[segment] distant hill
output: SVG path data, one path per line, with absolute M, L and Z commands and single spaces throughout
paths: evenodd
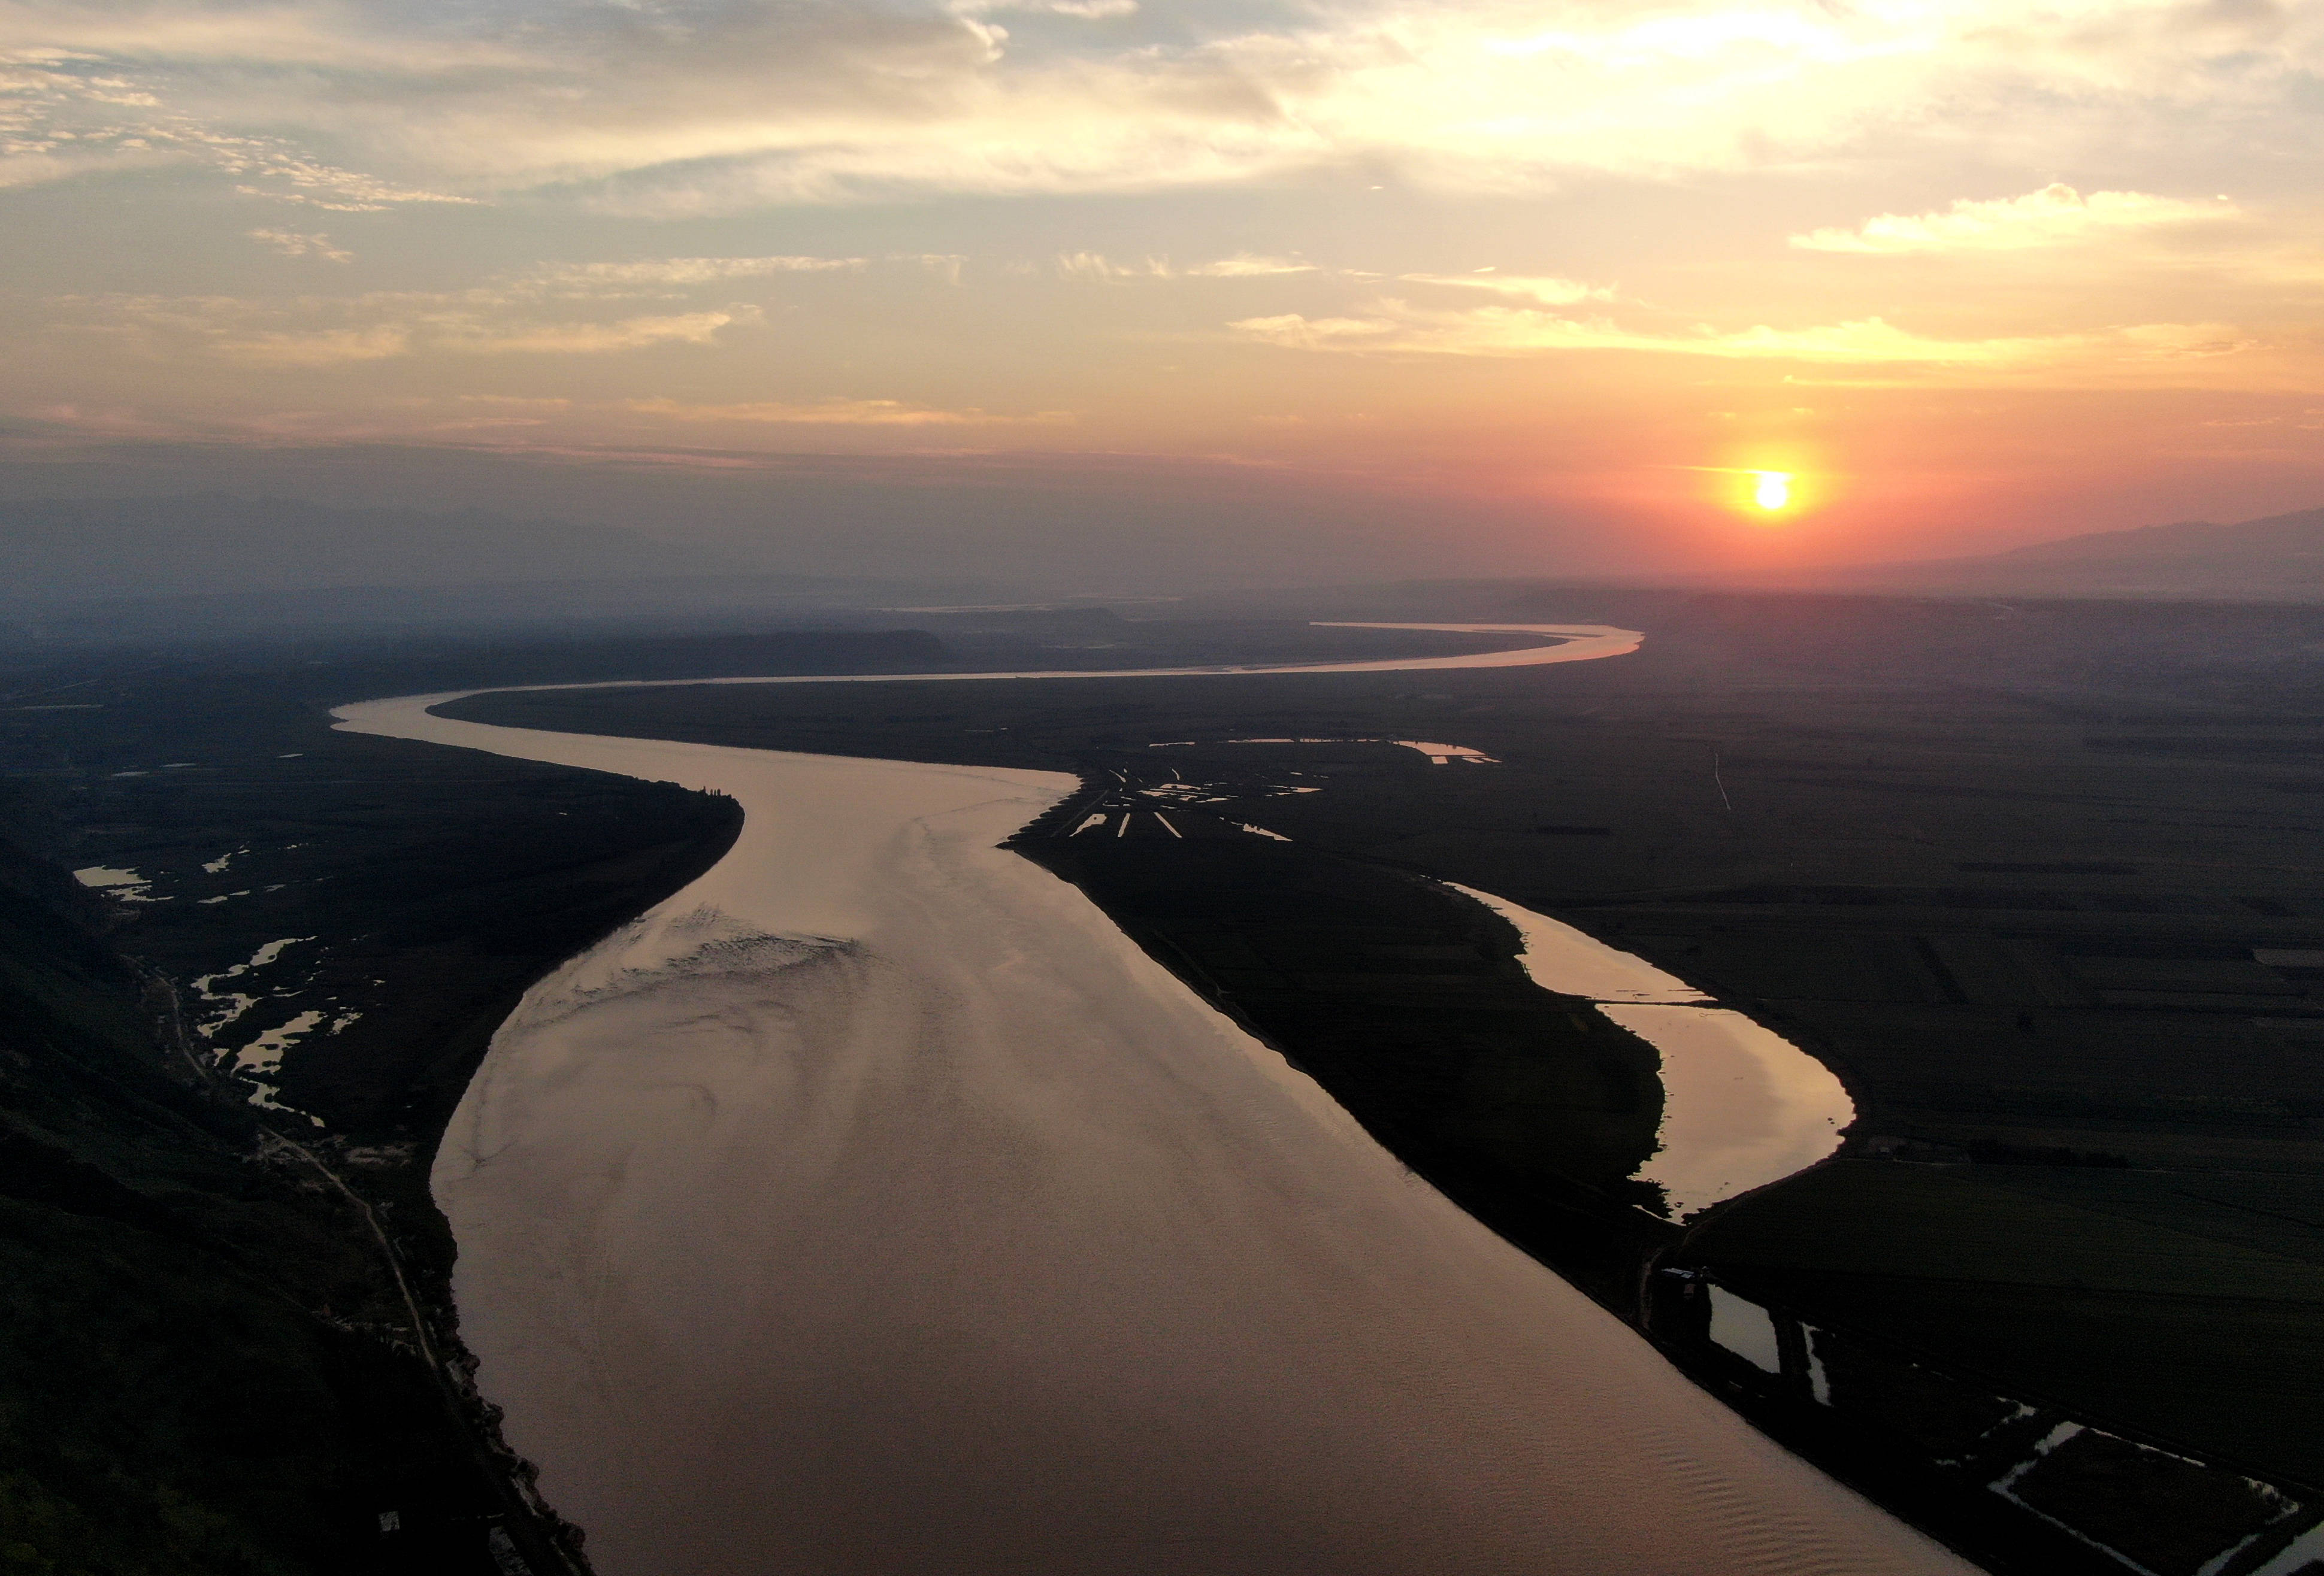
M 1833 571 L 1824 582 L 1853 589 L 1941 594 L 2221 598 L 2302 602 L 2324 601 L 2324 509 L 2312 509 L 2232 524 L 2194 521 L 2075 536 L 1994 555 L 1916 563 L 1876 565 Z

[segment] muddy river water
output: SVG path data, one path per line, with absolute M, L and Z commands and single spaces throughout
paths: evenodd
M 1628 1329 L 1411 1176 L 1319 1090 L 1154 964 L 1076 889 L 996 844 L 1075 786 L 1060 774 L 863 760 L 509 729 L 431 716 L 438 695 L 344 707 L 346 728 L 718 789 L 742 804 L 743 831 L 715 869 L 534 987 L 497 1035 L 443 1142 L 432 1182 L 460 1246 L 455 1289 L 481 1383 L 551 1502 L 583 1528 L 602 1576 L 752 1576 L 939 1571 L 1037 1576 L 1488 1576 L 1963 1571 L 1945 1552 L 1781 1450 L 1675 1372 Z M 1634 634 L 1596 629 L 1529 656 L 1566 660 L 1635 649 Z M 1344 668 L 1508 665 L 1508 655 Z

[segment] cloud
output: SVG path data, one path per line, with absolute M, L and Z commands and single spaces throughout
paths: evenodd
M 186 145 L 207 152 L 217 168 L 230 174 L 249 173 L 253 179 L 234 187 L 242 195 L 314 207 L 328 211 L 351 213 L 375 212 L 407 204 L 475 204 L 475 198 L 401 185 L 321 162 L 254 139 L 214 137 L 188 133 L 182 140 Z
M 121 294 L 58 298 L 50 303 L 62 327 L 112 336 L 152 356 L 208 355 L 265 369 L 312 368 L 427 354 L 475 355 L 605 355 L 666 346 L 712 346 L 728 330 L 762 324 L 765 311 L 757 302 L 697 299 L 736 281 L 790 275 L 856 273 L 870 266 L 864 258 L 779 254 L 545 263 L 456 291 L 377 291 L 348 296 L 303 295 L 283 300 Z M 261 227 L 246 234 L 286 255 L 349 261 L 324 235 Z M 693 306 L 694 309 L 641 313 L 636 308 L 646 300 Z M 906 259 L 918 267 L 942 267 L 954 259 Z
M 711 346 L 724 328 L 760 322 L 759 308 L 737 303 L 715 310 L 596 319 L 546 318 L 521 298 L 480 290 L 454 294 L 383 292 L 344 298 L 307 297 L 281 304 L 224 297 L 171 298 L 120 295 L 61 299 L 53 304 L 66 314 L 67 326 L 126 339 L 146 355 L 210 356 L 260 369 L 311 369 L 419 355 L 604 355 L 671 345 Z
M 1194 276 L 1224 278 L 1243 278 L 1289 275 L 1318 272 L 1315 265 L 1293 259 L 1240 253 L 1231 256 L 1186 269 L 1185 272 Z
M 1701 325 L 1681 329 L 1633 329 L 1606 318 L 1579 318 L 1544 310 L 1495 307 L 1463 312 L 1421 311 L 1396 300 L 1382 300 L 1370 316 L 1311 318 L 1296 314 L 1246 318 L 1227 325 L 1232 333 L 1250 340 L 1302 351 L 1406 355 L 1522 356 L 1579 351 L 1617 351 L 1719 358 L 1932 369 L 1955 373 L 2008 372 L 2100 363 L 2129 367 L 2231 355 L 2252 346 L 2250 336 L 2222 325 L 2150 324 L 2098 333 L 1951 338 L 1917 334 L 1877 317 L 1785 330 L 1762 325 L 1734 332 Z
M 789 255 L 665 258 L 625 263 L 551 263 L 535 269 L 523 277 L 525 283 L 586 293 L 610 293 L 641 286 L 683 288 L 736 280 L 768 277 L 780 274 L 862 271 L 869 262 L 866 258 Z
M 951 6 L 954 15 L 978 16 L 1005 11 L 1054 14 L 1085 20 L 1098 20 L 1127 17 L 1139 13 L 1139 0 L 973 0 Z
M 1250 278 L 1320 272 L 1314 265 L 1296 260 L 1243 253 L 1202 264 L 1176 267 L 1167 258 L 1149 257 L 1140 262 L 1118 263 L 1099 253 L 1081 251 L 1058 254 L 1054 263 L 1060 277 L 1102 282 L 1144 278 Z
M 293 139 L 232 131 L 171 107 L 163 95 L 152 56 L 167 48 L 162 39 L 149 37 L 132 46 L 135 28 L 84 16 L 69 23 L 58 16 L 34 18 L 23 6 L 0 5 L 0 189 L 174 166 L 233 180 L 238 194 L 345 212 L 370 212 L 411 203 L 473 203 L 471 198 L 389 180 L 324 161 Z M 10 39 L 37 38 L 40 23 L 79 33 L 93 27 L 115 41 L 118 52 L 107 55 L 51 45 L 10 48 Z
M 684 404 L 668 398 L 626 401 L 626 410 L 690 422 L 733 422 L 786 425 L 896 427 L 1065 423 L 1074 419 L 1068 411 L 1047 411 L 1027 416 L 997 415 L 975 409 L 948 410 L 913 405 L 889 400 L 831 399 L 806 404 L 770 401 L 722 404 Z
M 484 325 L 474 327 L 447 326 L 430 342 L 447 350 L 482 354 L 603 354 L 669 344 L 709 345 L 719 330 L 740 320 L 756 320 L 756 313 L 740 307 L 733 309 L 656 317 L 638 317 L 605 323 L 556 323 L 514 326 Z
M 1056 271 L 1061 278 L 1102 282 L 1145 277 L 1171 278 L 1172 271 L 1167 260 L 1149 258 L 1140 263 L 1117 263 L 1101 253 L 1086 251 L 1059 253 L 1055 260 Z
M 1974 253 L 2053 247 L 2109 238 L 2164 226 L 2218 222 L 2241 217 L 2234 204 L 2225 200 L 2194 202 L 2133 191 L 2097 191 L 2085 197 L 2070 185 L 2055 183 L 2017 198 L 1993 200 L 1956 199 L 1947 209 L 1911 216 L 1883 213 L 1853 228 L 1823 228 L 1790 237 L 1794 248 L 1831 253 L 1888 254 Z
M 354 254 L 331 244 L 325 234 L 307 234 L 263 228 L 248 231 L 249 237 L 287 256 L 295 258 L 310 256 L 342 263 L 353 262 Z
M 1609 301 L 1616 298 L 1611 287 L 1592 285 L 1559 277 L 1500 275 L 1497 272 L 1480 272 L 1464 275 L 1406 274 L 1398 277 L 1404 281 L 1486 291 L 1522 298 L 1546 306 L 1564 306 L 1588 301 Z
M 961 282 L 963 268 L 969 259 L 963 253 L 890 253 L 888 261 L 914 263 L 943 278 L 950 284 L 957 285 Z
M 310 369 L 397 357 L 410 354 L 413 348 L 411 329 L 406 325 L 383 324 L 369 327 L 296 331 L 259 329 L 238 333 L 222 333 L 210 339 L 207 348 L 221 357 L 251 366 L 281 369 Z
M 1899 147 L 2055 166 L 2108 155 L 2142 140 L 2230 169 L 2271 128 L 2294 138 L 2300 93 L 2324 63 L 2324 28 L 2306 11 L 2175 0 L 1953 0 L 1840 6 L 1820 0 L 1661 0 L 1651 7 L 1545 0 L 1362 0 L 1183 10 L 1154 19 L 1122 0 L 1041 0 L 923 8 L 665 0 L 654 5 L 517 0 L 460 15 L 370 0 L 128 0 L 118 5 L 0 0 L 0 126 L 23 181 L 171 156 L 271 198 L 331 207 L 372 208 L 538 192 L 610 211 L 677 217 L 798 201 L 850 202 L 900 192 L 1016 193 L 1157 190 L 1375 166 L 1405 180 L 1473 191 L 1531 191 L 1590 178 L 1885 164 Z M 1110 21 L 1104 29 L 1026 25 L 1019 38 L 985 17 L 1007 12 Z

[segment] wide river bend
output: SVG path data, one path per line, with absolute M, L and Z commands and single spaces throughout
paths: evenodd
M 343 728 L 712 788 L 737 797 L 746 816 L 736 845 L 706 875 L 536 985 L 497 1034 L 444 1139 L 431 1181 L 460 1245 L 455 1290 L 481 1383 L 551 1502 L 586 1530 L 601 1576 L 1711 1576 L 1966 1571 L 1954 1557 L 1769 1442 L 1676 1372 L 1622 1323 L 1458 1210 L 1374 1144 L 1325 1094 L 1149 960 L 1076 889 L 996 844 L 1076 786 L 1069 776 L 514 730 L 433 716 L 436 695 L 343 707 Z M 1335 666 L 1347 672 L 1572 659 L 1636 649 L 1628 631 L 1513 627 L 1578 638 L 1522 653 Z

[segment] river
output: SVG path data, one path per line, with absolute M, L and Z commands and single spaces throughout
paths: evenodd
M 534 987 L 496 1036 L 445 1138 L 431 1181 L 460 1245 L 454 1287 L 481 1383 L 551 1502 L 585 1529 L 601 1576 L 809 1576 L 929 1571 L 1034 1576 L 1540 1576 L 1965 1571 L 1953 1557 L 1766 1440 L 1673 1369 L 1622 1323 L 1470 1219 L 1375 1145 L 1327 1096 L 1156 965 L 1075 889 L 996 844 L 1075 786 L 1062 774 L 862 760 L 508 729 L 431 716 L 438 695 L 343 707 L 345 728 L 719 789 L 742 804 L 742 835 L 714 870 Z
M 1830 1069 L 1765 1027 L 1641 959 L 1620 952 L 1573 927 L 1492 894 L 1454 885 L 1512 922 L 1526 945 L 1519 961 L 1530 978 L 1546 989 L 1591 1000 L 1608 1017 L 1656 1048 L 1665 1095 L 1658 1148 L 1636 1175 L 1660 1187 L 1677 1219 L 1794 1174 L 1831 1155 L 1855 1114 L 1853 1101 Z

